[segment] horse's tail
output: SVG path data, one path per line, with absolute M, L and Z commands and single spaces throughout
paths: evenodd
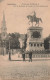
M 42 21 L 42 19 L 40 18 L 41 23 Z

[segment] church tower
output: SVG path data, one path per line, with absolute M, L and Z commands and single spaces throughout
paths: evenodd
M 1 30 L 1 36 L 2 40 L 5 40 L 7 36 L 7 31 L 6 24 L 4 11 L 3 12 L 3 18 Z

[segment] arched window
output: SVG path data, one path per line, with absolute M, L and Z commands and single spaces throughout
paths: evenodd
M 39 44 L 36 45 L 39 47 Z
M 42 47 L 42 44 L 39 45 Z
M 33 43 L 29 43 L 30 46 L 33 46 Z
M 34 48 L 36 45 L 37 44 L 34 44 Z

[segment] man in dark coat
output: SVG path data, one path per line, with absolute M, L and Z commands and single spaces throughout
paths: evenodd
M 29 54 L 29 63 L 31 61 L 32 63 L 32 51 L 30 51 Z
M 23 49 L 22 51 L 22 56 L 24 62 L 25 60 L 25 53 Z
M 11 50 L 9 50 L 9 60 L 11 60 Z

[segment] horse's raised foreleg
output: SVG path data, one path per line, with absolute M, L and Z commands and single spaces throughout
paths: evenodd
M 30 21 L 28 23 L 30 26 Z
M 39 26 L 39 21 L 38 23 L 38 28 Z

